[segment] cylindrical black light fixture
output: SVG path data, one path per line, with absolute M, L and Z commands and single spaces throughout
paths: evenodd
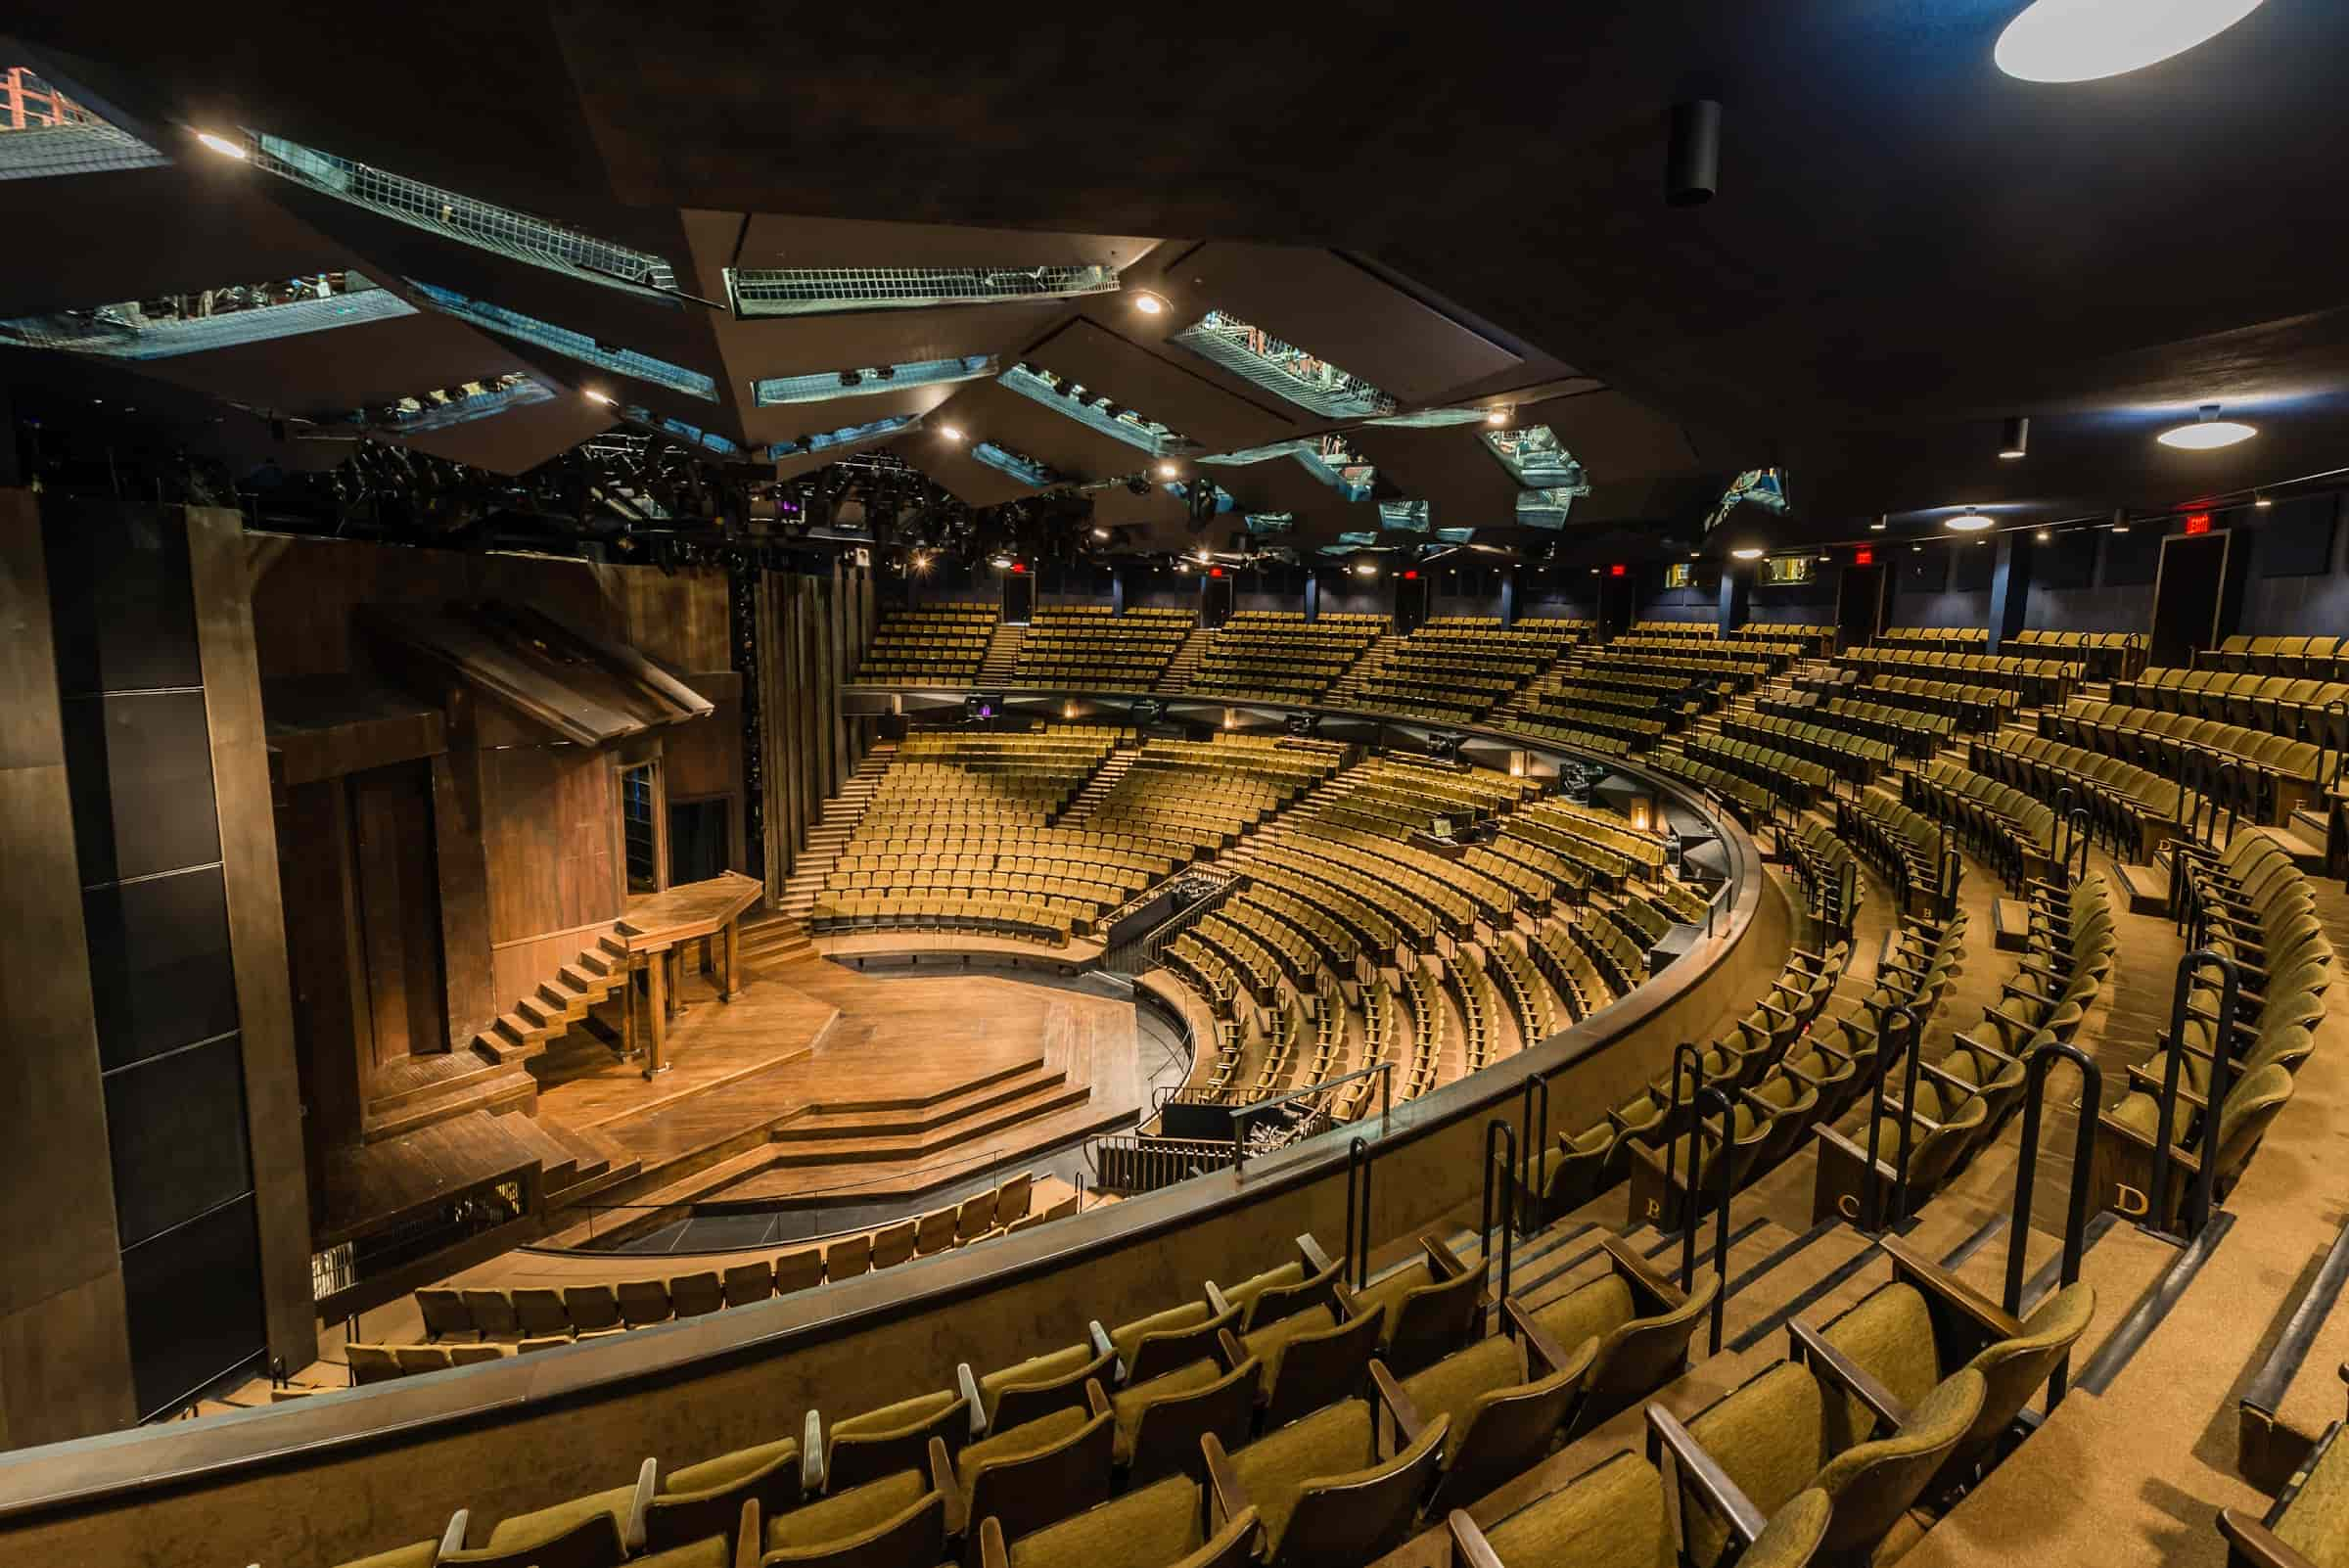
M 2010 416 L 2003 422 L 1999 456 L 2005 460 L 2021 459 L 2028 453 L 2029 418 L 2022 416 Z
M 1697 99 L 1674 105 L 1671 115 L 1666 187 L 1667 204 L 1676 207 L 1691 207 L 1710 202 L 1718 187 L 1720 134 L 1722 106 L 1717 100 Z

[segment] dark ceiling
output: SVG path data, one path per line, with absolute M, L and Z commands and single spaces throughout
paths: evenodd
M 283 211 L 249 226 L 255 273 L 324 236 L 354 265 L 444 280 L 706 369 L 724 389 L 719 407 L 633 387 L 628 400 L 758 442 L 868 417 L 859 397 L 781 411 L 749 406 L 750 378 L 873 363 L 912 342 L 952 352 L 1088 354 L 1108 391 L 1183 429 L 1107 377 L 1150 385 L 1219 442 L 1282 438 L 1325 426 L 1159 340 L 1212 305 L 1255 319 L 1417 404 L 1489 400 L 1534 419 L 1539 388 L 1595 486 L 1576 522 L 1692 530 L 1727 477 L 1758 464 L 1786 468 L 1796 515 L 1730 525 L 1772 543 L 1853 536 L 1868 515 L 2006 502 L 2015 521 L 2155 509 L 2333 470 L 2349 445 L 2349 307 L 2339 282 L 2349 205 L 2322 199 L 2338 181 L 2349 6 L 2278 0 L 2188 55 L 2106 82 L 2038 86 L 1998 72 L 1991 44 L 2022 0 L 1601 0 L 1573 7 L 1119 8 L 1022 19 L 989 7 L 736 9 L 695 17 L 610 0 L 536 6 L 404 6 L 393 20 L 302 18 L 151 34 L 102 4 L 22 6 L 12 25 L 44 68 L 190 161 L 185 127 L 261 128 L 671 256 L 693 292 L 716 295 L 721 266 L 933 256 L 1019 252 L 1025 229 L 1094 247 L 1175 307 L 1151 324 L 1121 299 L 777 324 L 665 306 L 475 255 L 229 166 L 185 166 L 191 220 L 153 228 L 150 199 L 115 204 L 114 228 L 69 196 L 78 241 L 219 270 L 226 211 L 261 199 Z M 1136 456 L 984 382 L 890 405 L 1009 434 L 1102 478 Z M 1491 502 L 1472 430 L 1366 435 L 1386 477 L 1460 523 Z M 1661 199 L 1668 106 L 1695 94 L 1725 103 L 1722 192 L 1709 206 L 1676 209 Z M 2210 400 L 2262 428 L 2258 439 L 2213 454 L 2173 453 L 2151 436 Z M 925 433 L 897 449 L 970 500 L 1002 499 L 989 474 Z M 484 372 L 518 361 L 579 388 L 595 376 L 543 351 L 482 337 Z M 16 258 L 0 264 L 0 311 L 58 282 Z M 2030 457 L 1997 460 L 1998 423 L 2032 416 Z M 43 193 L 7 192 L 19 226 Z

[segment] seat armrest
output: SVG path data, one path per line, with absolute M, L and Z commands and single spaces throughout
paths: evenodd
M 1308 1233 L 1296 1238 L 1296 1244 L 1306 1267 L 1308 1277 L 1324 1272 L 1331 1267 L 1332 1261 L 1313 1236 Z
M 819 1410 L 811 1408 L 806 1412 L 804 1423 L 802 1449 L 803 1493 L 811 1498 L 820 1495 L 825 1488 L 825 1454 Z
M 980 1537 L 980 1568 L 1008 1568 L 1007 1549 L 999 1520 L 991 1514 L 981 1522 Z
M 1789 1358 L 1827 1380 L 1836 1383 L 1868 1407 L 1882 1424 L 1886 1435 L 1897 1430 L 1907 1422 L 1908 1409 L 1878 1379 L 1829 1345 L 1815 1328 L 1799 1319 L 1789 1321 Z
M 980 1388 L 968 1362 L 958 1362 L 956 1372 L 959 1391 L 968 1407 L 969 1439 L 975 1442 L 986 1435 L 988 1420 Z
M 2160 1096 L 2163 1085 L 2162 1076 L 2149 1071 L 2141 1064 L 2131 1064 L 2127 1071 L 2132 1084 L 2156 1099 Z M 2182 1075 L 2177 1086 L 2178 1099 L 2198 1111 L 2207 1108 L 2207 1099 L 2191 1087 Z
M 1641 1311 L 1638 1315 L 1658 1315 L 1680 1307 L 1685 1299 L 1683 1293 L 1666 1278 L 1654 1272 L 1636 1251 L 1622 1237 L 1607 1233 L 1599 1238 L 1600 1247 L 1607 1253 L 1614 1271 L 1625 1279 Z
M 1369 1362 L 1369 1372 L 1377 1400 L 1388 1410 L 1396 1429 L 1396 1452 L 1401 1452 L 1417 1442 L 1425 1422 L 1414 1404 L 1379 1359 L 1373 1358 Z
M 1219 1287 L 1211 1278 L 1203 1281 L 1204 1293 L 1210 1307 L 1211 1316 L 1221 1317 L 1232 1310 L 1230 1304 Z
M 1448 1514 L 1447 1527 L 1452 1542 L 1452 1555 L 1456 1568 L 1504 1568 L 1497 1554 L 1469 1514 L 1465 1510 L 1453 1509 Z
M 1106 1329 L 1096 1318 L 1087 1322 L 1087 1334 L 1096 1357 L 1114 1356 L 1114 1345 Z M 1112 1374 L 1122 1381 L 1124 1368 L 1116 1367 Z
M 1226 1369 L 1235 1368 L 1248 1359 L 1246 1351 L 1238 1338 L 1228 1326 L 1217 1330 L 1217 1341 L 1225 1362 Z
M 2229 1542 L 2232 1555 L 2251 1568 L 2316 1568 L 2310 1559 L 2283 1542 L 2256 1518 L 2229 1505 L 2221 1509 L 2217 1527 Z
M 445 1528 L 436 1553 L 436 1560 L 443 1559 L 464 1550 L 469 1522 L 469 1510 L 461 1508 L 454 1512 Z
M 1934 1263 L 1899 1235 L 1888 1232 L 1877 1239 L 1877 1247 L 1893 1262 L 1895 1276 L 1966 1316 L 1994 1341 L 2019 1338 L 2023 1331 L 2021 1322 L 1986 1297 Z
M 1211 1532 L 1252 1505 L 1245 1488 L 1221 1442 L 1214 1432 L 1202 1434 L 1201 1443 L 1211 1497 L 1210 1524 Z
M 1096 1417 L 1113 1413 L 1113 1407 L 1098 1379 L 1087 1377 L 1084 1385 L 1087 1407 L 1091 1415 Z
M 1951 1089 L 1969 1097 L 1979 1091 L 1979 1086 L 1961 1080 L 1929 1062 L 1920 1062 L 1919 1067 L 1920 1074 Z
M 1681 1423 L 1660 1405 L 1650 1404 L 1645 1408 L 1650 1462 L 1668 1454 L 1672 1473 L 1665 1480 L 1669 1490 L 1675 1479 L 1698 1493 L 1722 1519 L 1740 1547 L 1750 1546 L 1767 1525 L 1767 1518 L 1712 1456 L 1708 1454 Z
M 1439 1280 L 1454 1278 L 1468 1271 L 1466 1267 L 1441 1238 L 1430 1234 L 1422 1238 L 1422 1246 L 1427 1256 L 1433 1272 Z
M 1986 1044 L 1964 1033 L 1958 1033 L 1953 1036 L 1955 1043 L 1991 1057 L 2003 1063 L 2015 1063 L 2020 1059 L 2005 1050 Z
M 657 1490 L 658 1461 L 656 1457 L 648 1456 L 640 1464 L 627 1521 L 622 1531 L 623 1545 L 631 1555 L 642 1551 L 646 1544 L 646 1518 L 650 1503 Z
M 759 1499 L 746 1497 L 742 1501 L 742 1517 L 735 1526 L 733 1568 L 759 1568 L 759 1559 L 766 1554 L 766 1531 L 759 1522 Z
M 971 1523 L 966 1516 L 969 1499 L 964 1497 L 956 1477 L 952 1458 L 945 1448 L 943 1438 L 933 1434 L 927 1443 L 933 1489 L 944 1495 L 945 1502 L 946 1528 L 948 1536 L 962 1536 Z

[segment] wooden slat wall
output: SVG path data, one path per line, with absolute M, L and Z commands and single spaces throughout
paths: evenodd
M 770 900 L 776 899 L 806 844 L 806 832 L 828 799 L 839 792 L 869 745 L 868 721 L 849 718 L 842 711 L 839 687 L 869 645 L 873 621 L 871 577 L 868 571 L 835 561 L 823 574 L 763 574 L 757 591 L 764 770 L 765 880 Z
M 620 809 L 614 760 L 607 754 L 561 747 L 518 747 L 482 752 L 484 825 L 488 859 L 489 936 L 492 945 L 615 918 L 622 912 L 621 874 L 614 844 Z

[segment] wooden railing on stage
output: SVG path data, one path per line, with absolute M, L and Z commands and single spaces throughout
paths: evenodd
M 677 1009 L 678 957 L 693 942 L 705 942 L 705 968 L 716 970 L 719 998 L 729 1002 L 740 989 L 740 916 L 761 899 L 764 887 L 756 879 L 731 871 L 705 881 L 679 885 L 632 900 L 613 939 L 625 946 L 622 957 L 628 974 L 642 971 L 646 978 L 647 1038 L 644 1073 L 648 1079 L 668 1067 L 663 1058 L 668 1025 Z M 627 989 L 624 1009 L 624 1049 L 632 1058 L 637 1050 L 635 992 L 632 985 Z

